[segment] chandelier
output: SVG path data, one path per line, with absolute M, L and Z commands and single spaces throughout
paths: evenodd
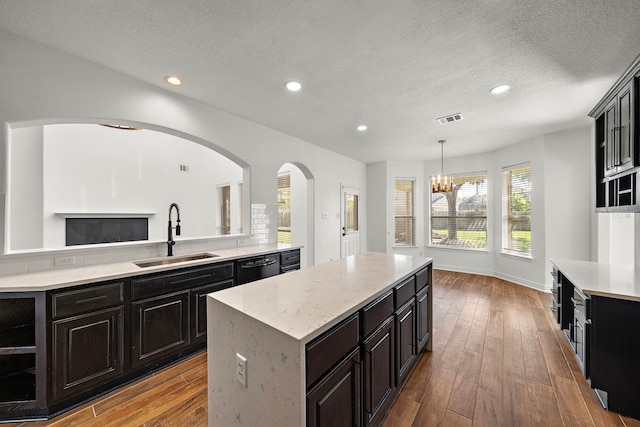
M 451 176 L 444 176 L 444 163 L 443 150 L 444 144 L 447 140 L 439 140 L 438 142 L 441 146 L 441 173 L 431 179 L 432 193 L 439 193 L 443 192 L 445 193 L 453 191 L 453 180 Z

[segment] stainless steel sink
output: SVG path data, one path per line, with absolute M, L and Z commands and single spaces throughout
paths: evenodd
M 201 253 L 199 254 L 194 254 L 182 256 L 177 256 L 167 257 L 159 259 L 147 260 L 142 261 L 134 262 L 134 264 L 142 268 L 152 267 L 155 266 L 168 265 L 176 263 L 184 262 L 218 257 L 219 255 L 207 253 Z

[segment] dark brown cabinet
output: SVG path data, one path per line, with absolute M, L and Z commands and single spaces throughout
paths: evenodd
M 52 391 L 53 399 L 57 401 L 91 389 L 104 384 L 124 373 L 124 337 L 123 322 L 124 310 L 122 306 L 117 307 L 54 321 L 52 327 L 53 336 L 52 367 Z
M 51 343 L 51 392 L 52 400 L 57 402 L 104 385 L 124 373 L 124 351 L 125 345 L 124 322 L 124 282 L 101 283 L 73 290 L 51 293 L 52 338 Z
M 418 353 L 425 348 L 430 336 L 430 323 L 429 325 L 430 318 L 429 295 L 429 285 L 417 293 L 416 298 L 416 327 L 417 351 Z
M 610 410 L 635 419 L 640 419 L 640 395 L 637 390 L 640 383 L 640 366 L 638 362 L 640 358 L 640 302 L 591 295 L 590 354 L 590 376 L 591 384 L 604 406 Z
M 323 378 L 321 382 L 307 394 L 307 404 L 308 410 L 307 419 L 307 427 L 346 427 L 361 426 L 361 374 L 360 351 L 357 347 L 348 356 Z
M 36 315 L 45 311 L 43 294 L 35 293 L 5 293 L 0 300 L 0 421 L 7 421 L 9 413 L 15 418 L 19 418 L 46 413 L 45 402 L 45 389 L 39 385 L 46 373 L 46 357 L 42 343 L 44 336 L 44 327 L 43 316 Z
M 135 367 L 147 364 L 151 361 L 165 357 L 172 356 L 182 348 L 186 348 L 190 343 L 189 290 L 176 293 L 169 294 L 138 301 L 132 302 L 131 356 L 131 365 Z
M 416 345 L 417 334 L 416 333 L 416 303 L 414 298 L 410 298 L 412 299 L 395 312 L 396 352 L 396 372 L 397 384 L 403 383 L 406 379 L 417 356 Z
M 136 367 L 143 366 L 158 360 L 177 358 L 180 352 L 198 343 L 204 343 L 206 339 L 206 294 L 233 285 L 233 263 L 224 263 L 218 265 L 193 268 L 176 272 L 156 274 L 131 280 L 131 366 Z
M 421 350 L 431 350 L 432 297 L 429 290 L 432 277 L 431 265 L 423 268 L 382 293 L 354 314 L 306 345 L 307 426 L 380 426 L 402 387 L 416 364 Z
M 589 114 L 595 121 L 596 201 L 596 209 L 615 211 L 638 211 L 638 186 L 639 148 L 640 140 L 637 127 L 639 116 L 638 91 L 640 75 L 640 55 Z
M 231 287 L 233 283 L 232 279 L 215 284 L 202 286 L 191 290 L 191 301 L 192 311 L 191 320 L 192 328 L 191 337 L 192 343 L 202 342 L 206 340 L 207 325 L 206 316 L 206 312 L 207 308 L 206 299 L 207 294 Z
M 364 426 L 379 425 L 395 398 L 394 393 L 396 386 L 394 317 L 390 315 L 381 326 L 365 339 L 363 347 L 364 359 L 363 364 Z
M 47 418 L 98 394 L 107 391 L 205 347 L 207 323 L 207 294 L 234 286 L 235 260 L 226 260 L 203 265 L 170 269 L 166 271 L 142 274 L 117 280 L 86 284 L 48 291 L 0 293 L 0 422 Z M 285 263 L 287 268 L 299 268 L 300 249 L 285 250 Z M 356 349 L 360 328 L 359 323 L 353 328 L 356 342 L 351 350 Z M 281 253 L 277 251 L 263 256 L 280 261 Z M 352 375 L 360 379 L 360 368 Z M 339 357 L 348 355 L 346 349 Z
M 315 427 L 352 426 L 360 426 L 362 419 L 361 401 L 362 397 L 361 366 L 361 355 L 359 347 L 360 316 L 356 313 L 307 345 L 306 352 L 307 409 L 307 425 Z
M 300 252 L 299 248 L 294 250 L 287 251 L 280 253 L 280 270 L 281 274 L 301 269 L 300 268 Z

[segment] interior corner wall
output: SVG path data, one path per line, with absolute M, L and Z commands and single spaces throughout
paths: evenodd
M 590 127 L 576 129 L 544 135 L 545 234 L 545 250 L 546 266 L 545 271 L 552 271 L 551 259 L 591 260 L 591 214 L 594 210 L 591 197 L 591 185 L 579 185 L 593 182 L 590 166 L 592 160 L 590 139 L 592 133 Z M 545 285 L 550 288 L 552 284 L 551 275 L 545 274 Z
M 368 249 L 372 251 L 383 252 L 387 252 L 387 236 L 390 231 L 388 231 L 387 218 L 387 211 L 389 202 L 387 194 L 387 162 L 367 163 L 367 181 L 368 195 L 366 203 L 368 216 L 368 223 L 369 227 L 368 234 Z

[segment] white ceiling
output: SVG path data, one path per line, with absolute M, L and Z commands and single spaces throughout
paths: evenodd
M 361 161 L 436 159 L 441 154 L 437 140 L 446 138 L 445 157 L 483 152 L 551 132 L 589 125 L 587 114 L 640 52 L 640 0 L 154 0 L 0 0 L 0 29 L 46 45 L 197 100 Z M 489 96 L 489 88 L 508 82 L 514 88 L 504 96 Z M 435 119 L 453 113 L 462 113 L 465 120 L 440 126 Z M 168 88 L 163 77 L 173 73 L 185 80 L 181 88 Z M 304 87 L 298 94 L 285 91 L 284 82 L 298 79 Z M 363 122 L 370 130 L 361 134 L 354 129 Z

